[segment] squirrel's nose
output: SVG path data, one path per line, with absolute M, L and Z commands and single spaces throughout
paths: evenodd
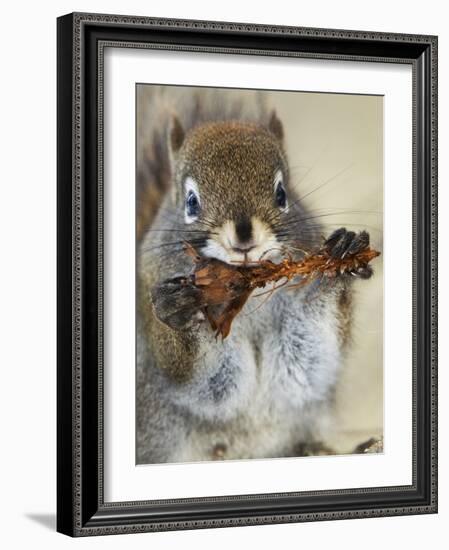
M 235 222 L 235 229 L 236 235 L 239 241 L 240 248 L 245 248 L 253 245 L 251 242 L 253 230 L 251 220 L 247 216 L 243 216 Z
M 242 254 L 247 255 L 256 245 L 253 238 L 253 229 L 252 222 L 249 217 L 243 215 L 234 222 L 235 228 L 235 234 L 230 240 L 230 245 L 233 251 Z

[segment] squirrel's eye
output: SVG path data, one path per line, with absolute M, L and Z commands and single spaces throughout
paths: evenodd
M 199 215 L 201 208 L 200 194 L 199 194 L 197 182 L 191 177 L 187 177 L 184 182 L 185 198 L 184 209 L 184 213 L 185 223 L 188 224 L 194 223 L 197 219 Z
M 190 190 L 187 195 L 186 200 L 186 215 L 191 218 L 197 217 L 199 215 L 200 205 L 198 198 L 195 193 L 191 190 Z
M 285 208 L 287 204 L 287 196 L 284 188 L 281 182 L 280 182 L 276 184 L 275 195 L 275 199 L 276 203 L 279 208 Z

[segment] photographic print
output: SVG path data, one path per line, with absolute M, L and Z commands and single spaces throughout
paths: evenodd
M 136 318 L 136 464 L 150 464 L 354 454 L 383 452 L 383 96 L 291 91 L 251 90 L 136 84 L 136 251 L 137 265 Z

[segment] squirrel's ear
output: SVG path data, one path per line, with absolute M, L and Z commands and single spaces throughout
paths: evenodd
M 176 203 L 179 198 L 180 191 L 177 187 L 174 181 L 175 168 L 177 155 L 185 139 L 185 133 L 180 121 L 176 115 L 172 115 L 168 133 L 168 146 L 170 167 L 172 175 L 172 191 L 171 196 L 174 203 Z
M 282 123 L 278 117 L 275 110 L 274 109 L 271 113 L 269 122 L 268 127 L 270 131 L 278 140 L 282 142 L 284 137 L 284 132 Z
M 181 147 L 184 141 L 185 133 L 183 128 L 178 118 L 174 115 L 172 118 L 170 130 L 169 135 L 169 143 L 172 154 L 176 154 Z

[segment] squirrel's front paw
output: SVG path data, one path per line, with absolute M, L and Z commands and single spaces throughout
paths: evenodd
M 339 259 L 343 259 L 348 256 L 356 254 L 364 250 L 369 247 L 370 241 L 369 235 L 365 230 L 358 233 L 351 231 L 347 231 L 346 228 L 340 228 L 333 232 L 325 242 L 324 247 L 332 258 Z M 358 268 L 352 273 L 357 276 L 363 279 L 367 279 L 371 277 L 373 273 L 371 266 L 365 265 Z
M 204 320 L 204 315 L 200 310 L 202 303 L 202 298 L 201 291 L 192 284 L 184 277 L 178 277 L 166 280 L 154 287 L 151 292 L 151 299 L 155 313 L 158 319 L 173 329 L 178 330 L 188 328 Z

